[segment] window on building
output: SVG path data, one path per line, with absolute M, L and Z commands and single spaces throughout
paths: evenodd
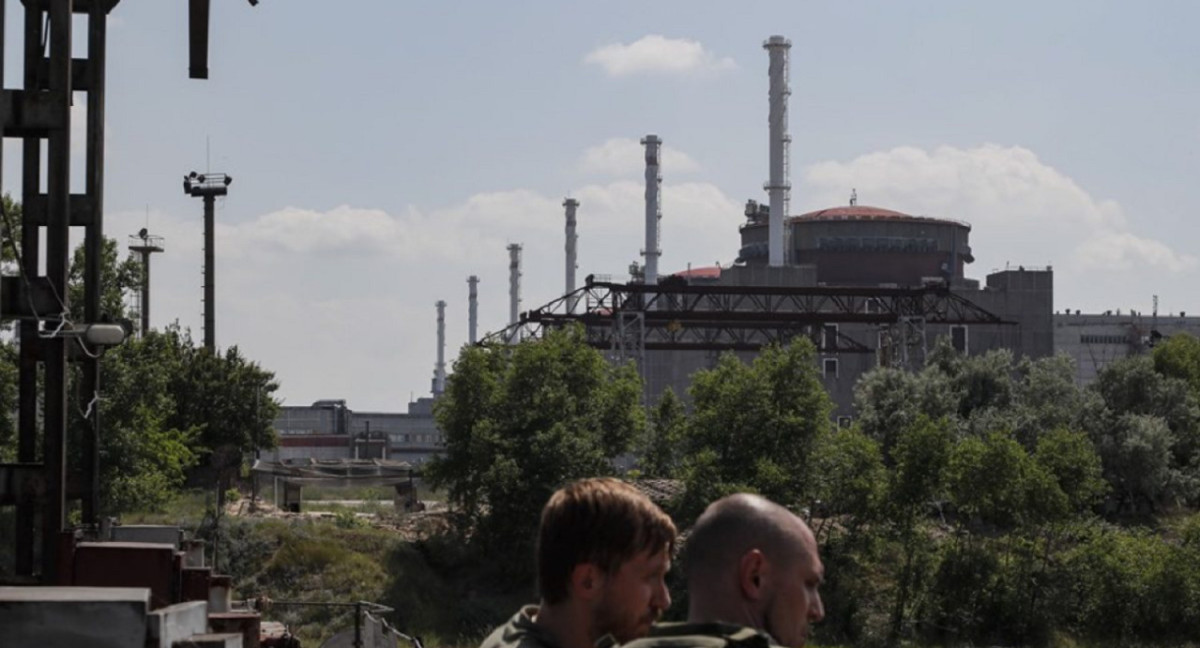
M 966 325 L 955 325 L 950 327 L 951 342 L 954 349 L 965 355 L 968 354 L 968 333 Z
M 851 427 L 853 418 L 850 416 L 837 416 L 837 427 L 840 429 L 845 429 Z
M 834 350 L 838 348 L 838 324 L 824 324 L 822 331 L 822 343 L 821 348 L 825 350 Z
M 823 376 L 827 378 L 838 378 L 838 359 L 834 358 L 825 358 L 822 363 L 823 371 Z

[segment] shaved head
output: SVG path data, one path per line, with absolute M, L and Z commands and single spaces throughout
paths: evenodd
M 807 559 L 808 549 L 812 535 L 803 521 L 784 507 L 759 496 L 748 494 L 735 494 L 717 501 L 710 505 L 697 521 L 688 540 L 685 562 L 686 575 L 690 589 L 705 588 L 722 579 L 733 575 L 742 556 L 753 549 L 758 549 L 768 558 L 781 564 Z
M 825 616 L 818 592 L 824 570 L 819 558 L 815 538 L 805 522 L 784 507 L 757 495 L 735 494 L 712 503 L 697 521 L 686 543 L 684 563 L 689 593 L 689 620 L 693 622 L 723 622 L 743 624 L 768 632 L 781 646 L 802 646 L 807 638 L 809 623 L 818 621 Z

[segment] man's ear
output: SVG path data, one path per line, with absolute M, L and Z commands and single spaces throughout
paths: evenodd
M 597 597 L 604 584 L 604 574 L 597 566 L 591 563 L 579 563 L 572 569 L 570 581 L 572 596 L 582 600 L 591 600 Z
M 738 578 L 739 586 L 744 597 L 749 600 L 758 600 L 762 597 L 765 590 L 769 566 L 763 553 L 758 549 L 752 549 L 744 554 L 738 562 Z

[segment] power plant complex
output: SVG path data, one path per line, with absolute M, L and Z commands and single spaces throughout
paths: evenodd
M 527 311 L 521 308 L 521 244 L 509 244 L 509 320 L 506 328 L 482 337 L 477 336 L 477 276 L 469 277 L 469 344 L 512 344 L 537 337 L 550 328 L 581 324 L 589 343 L 619 362 L 634 361 L 645 382 L 645 403 L 651 406 L 668 387 L 685 398 L 694 372 L 714 366 L 721 353 L 732 352 L 748 360 L 767 344 L 785 344 L 800 335 L 814 341 L 820 372 L 836 407 L 837 424 L 853 423 L 853 387 L 862 374 L 880 365 L 919 369 L 935 339 L 945 336 L 964 355 L 1009 348 L 1017 357 L 1040 358 L 1063 352 L 1076 361 L 1078 382 L 1089 383 L 1108 362 L 1147 350 L 1159 338 L 1184 330 L 1200 335 L 1200 316 L 1110 312 L 1096 314 L 1054 311 L 1052 267 L 1014 266 L 990 273 L 982 281 L 966 276 L 973 258 L 969 223 L 859 204 L 853 188 L 848 203 L 798 215 L 790 215 L 788 107 L 790 40 L 774 35 L 763 43 L 769 57 L 769 145 L 767 205 L 748 200 L 735 244 L 731 226 L 731 264 L 667 272 L 659 267 L 663 138 L 651 133 L 641 139 L 645 155 L 645 223 L 642 265 L 631 268 L 631 280 L 619 284 L 592 273 L 577 287 L 577 212 L 587 206 L 572 198 L 565 198 L 565 276 L 563 297 Z M 341 401 L 321 401 L 310 407 L 285 407 L 277 426 L 282 438 L 277 459 L 307 456 L 392 458 L 420 462 L 437 452 L 441 439 L 432 418 L 432 404 L 445 387 L 444 302 L 437 302 L 438 346 L 432 397 L 414 401 L 406 414 L 354 413 Z

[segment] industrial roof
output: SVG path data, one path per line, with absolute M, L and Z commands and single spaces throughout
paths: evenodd
M 892 210 L 862 205 L 852 205 L 828 208 L 810 212 L 787 219 L 791 221 L 829 221 L 852 220 L 884 220 L 956 224 L 970 229 L 970 225 L 964 222 L 952 220 L 910 215 Z
M 673 276 L 689 279 L 720 279 L 722 269 L 718 266 L 713 266 L 709 267 L 697 267 L 674 273 Z

